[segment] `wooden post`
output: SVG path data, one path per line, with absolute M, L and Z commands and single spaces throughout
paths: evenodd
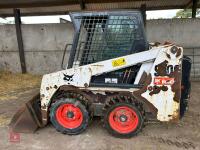
M 84 10 L 85 8 L 85 4 L 83 0 L 79 0 L 81 10 Z
M 21 21 L 20 10 L 18 9 L 14 9 L 15 24 L 16 30 L 17 39 L 19 51 L 19 54 L 21 66 L 22 73 L 26 73 L 26 71 L 27 73 L 25 60 L 24 49 L 22 36 L 21 25 Z
M 192 11 L 192 18 L 196 18 L 196 14 L 197 8 L 198 0 L 193 0 Z
M 143 19 L 144 25 L 146 28 L 146 4 L 142 4 L 140 10 L 141 8 L 141 12 Z

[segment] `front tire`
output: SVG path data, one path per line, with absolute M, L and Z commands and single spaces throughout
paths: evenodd
M 56 129 L 58 131 L 64 134 L 75 135 L 79 134 L 86 130 L 86 129 L 88 125 L 89 118 L 89 114 L 85 106 L 80 101 L 70 98 L 62 98 L 53 103 L 50 109 L 50 120 L 53 125 Z
M 137 135 L 138 132 L 140 132 L 143 126 L 144 119 L 143 118 L 142 114 L 138 108 L 132 104 L 131 103 L 121 102 L 120 102 L 113 105 L 107 109 L 104 118 L 104 123 L 106 128 L 109 133 L 117 137 L 124 138 L 129 138 L 133 136 Z

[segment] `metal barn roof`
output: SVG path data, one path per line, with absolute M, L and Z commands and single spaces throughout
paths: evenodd
M 120 9 L 140 9 L 142 5 L 146 5 L 146 10 L 152 10 L 173 9 L 178 9 L 191 8 L 194 2 L 196 2 L 198 6 L 200 6 L 200 2 L 197 2 L 199 0 L 7 0 L 5 1 L 0 1 L 0 16 L 13 16 L 13 8 L 19 8 L 21 12 L 22 15 L 40 15 L 61 14 L 65 14 L 69 12 L 70 11 L 91 10 L 101 10 Z

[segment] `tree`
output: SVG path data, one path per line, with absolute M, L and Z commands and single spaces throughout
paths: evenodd
M 182 9 L 184 10 L 180 10 L 175 14 L 177 15 L 173 18 L 191 18 L 192 16 L 192 9 Z M 197 18 L 200 14 L 200 9 L 197 9 L 196 17 L 197 15 Z

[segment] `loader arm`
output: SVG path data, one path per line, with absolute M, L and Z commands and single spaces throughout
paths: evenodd
M 93 76 L 99 75 L 104 73 L 113 71 L 128 67 L 139 63 L 149 62 L 153 62 L 153 61 L 157 56 L 160 51 L 162 52 L 164 49 L 160 48 L 156 48 L 151 50 L 138 53 L 125 56 L 107 60 L 96 63 L 91 64 L 74 68 L 64 70 L 54 73 L 44 75 L 42 79 L 41 87 L 40 91 L 42 100 L 42 105 L 47 106 L 48 106 L 49 103 L 51 98 L 58 88 L 58 87 L 65 85 L 70 85 L 81 88 L 85 88 L 89 87 L 91 78 Z M 53 87 L 57 87 L 57 88 L 53 88 Z

